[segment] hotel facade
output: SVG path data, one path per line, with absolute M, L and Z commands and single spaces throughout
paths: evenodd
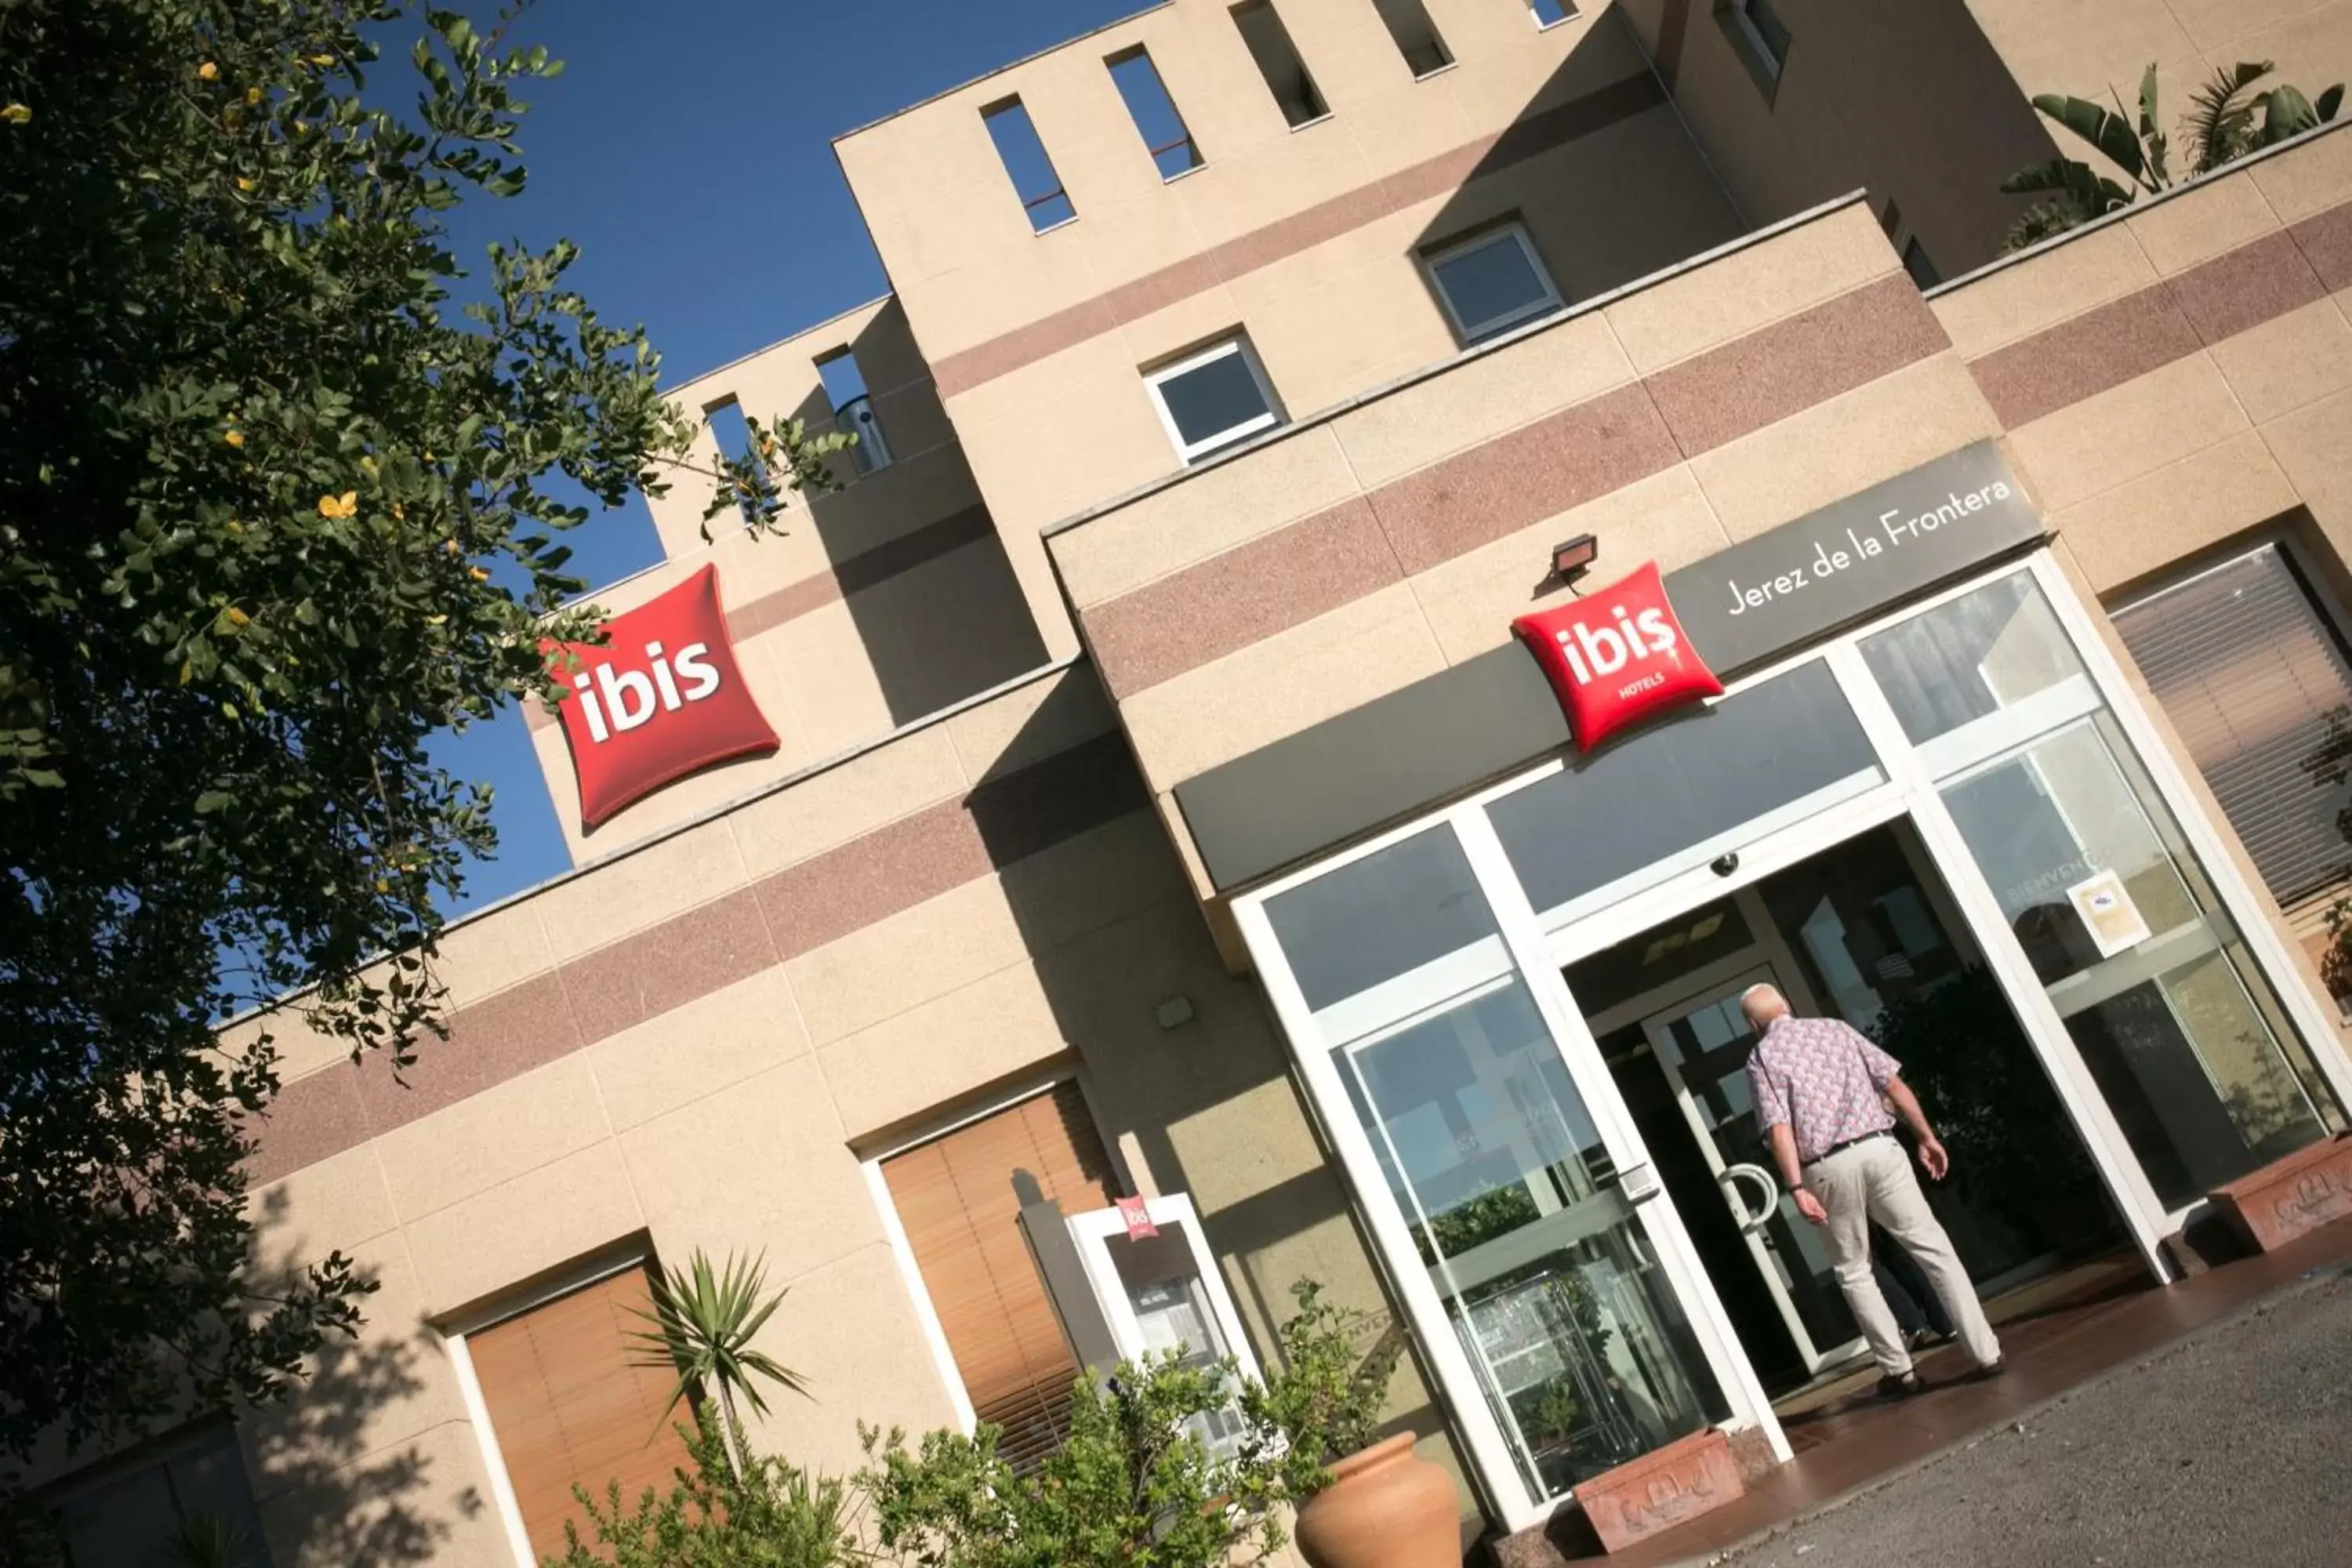
M 1548 1521 L 1615 1468 L 1708 1431 L 1753 1475 L 1790 1457 L 1778 1406 L 1853 1363 L 1857 1331 L 1751 1123 L 1736 995 L 1759 979 L 1884 1037 L 1946 1125 L 1957 1173 L 1935 1201 L 1990 1300 L 2105 1259 L 2158 1287 L 2225 1258 L 2264 1171 L 2327 1157 L 2352 1097 L 2326 917 L 2352 878 L 2344 778 L 2352 703 L 2352 138 L 2326 126 L 2014 255 L 2004 175 L 2063 153 L 2030 95 L 2133 93 L 2149 62 L 2176 109 L 2220 65 L 2262 59 L 2310 94 L 2352 75 L 2352 5 L 2290 0 L 1172 0 L 838 139 L 835 150 L 892 283 L 887 297 L 674 389 L 715 458 L 742 412 L 857 430 L 833 491 L 793 502 L 781 538 L 704 527 L 693 473 L 652 505 L 666 559 L 593 597 L 622 616 L 582 700 L 526 716 L 576 867 L 448 931 L 450 1031 L 401 1082 L 281 1020 L 286 1089 L 257 1131 L 252 1199 L 265 1267 L 345 1252 L 381 1282 L 363 1330 L 286 1404 L 173 1433 L 50 1482 L 79 1564 L 147 1562 L 160 1521 L 203 1503 L 250 1520 L 269 1563 L 527 1564 L 560 1546 L 572 1486 L 666 1477 L 677 1452 L 646 1436 L 665 1385 L 623 1343 L 649 1266 L 755 1252 L 788 1293 L 760 1342 L 810 1386 L 773 1402 L 755 1441 L 809 1468 L 854 1468 L 857 1424 L 1001 1427 L 1016 1456 L 1049 1450 L 1089 1345 L 1203 1347 L 1259 1364 L 1302 1277 L 1410 1331 L 1388 1415 L 1457 1478 L 1465 1551 L 1538 1562 Z M 1593 605 L 1654 564 L 1664 605 L 1724 689 L 1584 745 L 1514 620 Z M 1596 668 L 1648 657 L 1598 619 L 1580 657 Z

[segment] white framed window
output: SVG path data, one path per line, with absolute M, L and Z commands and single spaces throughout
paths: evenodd
M 1754 68 L 1776 84 L 1785 65 L 1792 36 L 1769 0 L 1727 0 L 1727 8 L 1734 32 L 1748 49 Z
M 1167 432 L 1181 457 L 1189 463 L 1284 422 L 1284 416 L 1264 371 L 1245 336 L 1237 334 L 1146 373 L 1145 382 Z
M 1564 303 L 1523 226 L 1515 221 L 1423 253 L 1423 265 L 1459 342 L 1466 347 L 1520 323 L 1560 310 Z
M 1572 0 L 1528 0 L 1531 17 L 1538 30 L 1544 30 L 1573 18 L 1578 15 L 1577 8 Z

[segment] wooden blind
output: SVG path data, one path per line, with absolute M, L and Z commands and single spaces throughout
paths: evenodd
M 630 1268 L 467 1336 L 473 1368 L 534 1553 L 541 1558 L 564 1552 L 563 1527 L 570 1521 L 593 1546 L 592 1526 L 571 1491 L 576 1480 L 602 1503 L 608 1482 L 618 1480 L 625 1501 L 632 1508 L 648 1485 L 666 1493 L 688 1458 L 675 1424 L 688 1417 L 684 1404 L 664 1419 L 660 1412 L 676 1381 L 674 1373 L 635 1364 L 639 1351 L 631 1336 L 649 1326 L 633 1311 L 649 1306 L 648 1279 L 643 1268 Z
M 2352 668 L 2286 554 L 2277 544 L 2268 544 L 2115 612 L 2116 626 L 2269 888 L 2283 905 L 2294 903 L 2338 881 L 2352 866 L 2352 847 L 2337 821 L 2347 793 L 2315 772 L 2336 725 L 2352 719 Z
M 1078 1371 L 1017 1225 L 1016 1170 L 1034 1175 L 1044 1194 L 1073 1213 L 1108 1205 L 1118 1191 L 1109 1163 L 1075 1084 L 1066 1084 L 884 1162 L 881 1167 L 911 1250 L 978 1419 L 1003 1428 L 999 1450 L 1019 1468 L 1034 1465 L 1054 1450 L 1067 1432 L 1070 1389 Z

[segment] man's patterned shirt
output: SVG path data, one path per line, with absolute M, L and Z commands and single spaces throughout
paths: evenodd
M 1882 1097 L 1886 1085 L 1900 1071 L 1898 1062 L 1859 1032 L 1839 1020 L 1783 1016 L 1769 1026 L 1748 1058 L 1748 1070 L 1750 1094 L 1759 1125 L 1768 1136 L 1771 1126 L 1790 1124 L 1801 1164 L 1811 1163 L 1838 1145 L 1895 1126 Z

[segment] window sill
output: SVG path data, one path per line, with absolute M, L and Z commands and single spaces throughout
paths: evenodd
M 1449 61 L 1444 64 L 1416 75 L 1413 79 L 1416 82 L 1425 82 L 1450 73 L 1457 68 L 1459 61 Z
M 1539 33 L 1549 32 L 1581 20 L 1580 13 L 1571 10 L 1558 19 L 1549 22 L 1537 20 L 1536 30 Z
M 1033 229 L 1033 237 L 1043 237 L 1066 228 L 1078 221 L 1078 216 L 1075 214 L 1069 217 L 1058 221 L 1045 227 Z
M 1334 117 L 1332 111 L 1328 110 L 1321 115 L 1289 126 L 1290 132 L 1294 133 L 1312 129 L 1330 122 Z
M 1188 168 L 1171 174 L 1161 175 L 1163 185 L 1171 184 L 1202 173 L 1209 166 L 1204 160 Z

